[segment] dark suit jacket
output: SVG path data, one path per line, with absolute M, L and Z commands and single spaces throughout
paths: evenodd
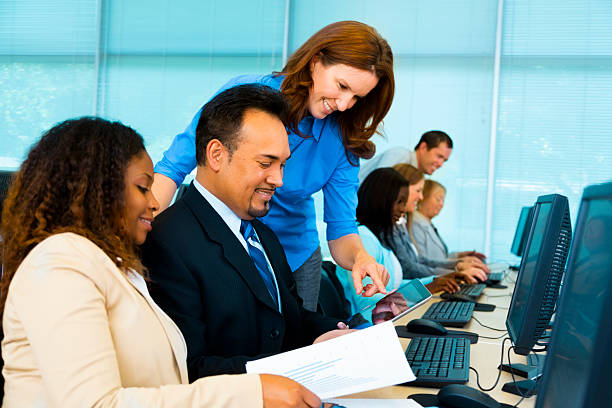
M 187 342 L 189 376 L 191 381 L 204 376 L 228 373 L 244 373 L 247 361 L 312 344 L 313 340 L 322 333 L 335 329 L 338 320 L 305 310 L 297 294 L 295 282 L 281 246 L 275 234 L 260 221 L 254 220 L 253 225 L 272 266 L 278 283 L 282 308 L 282 315 L 275 306 L 258 271 L 247 252 L 226 224 L 192 184 L 183 197 L 156 218 L 152 230 L 143 246 L 143 261 L 150 273 L 150 289 L 152 297 L 180 328 Z

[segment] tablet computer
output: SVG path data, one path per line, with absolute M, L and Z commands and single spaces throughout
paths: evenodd
M 378 324 L 389 320 L 395 321 L 424 303 L 431 298 L 432 295 L 419 279 L 414 279 L 405 282 L 398 288 L 390 292 L 376 303 L 361 310 L 359 314 L 363 316 L 371 317 L 371 323 Z

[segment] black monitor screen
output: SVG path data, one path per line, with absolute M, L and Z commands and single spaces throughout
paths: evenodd
M 520 276 L 516 283 L 513 301 L 513 312 L 509 317 L 513 322 L 512 326 L 517 328 L 522 326 L 527 308 L 527 302 L 536 270 L 536 266 L 539 256 L 547 220 L 552 204 L 546 203 L 539 206 L 536 222 L 533 229 L 532 236 L 532 240 L 529 248 L 526 248 L 526 253 L 523 260 L 524 266 L 521 270 Z
M 525 253 L 522 258 L 518 276 L 506 321 L 506 325 L 516 353 L 524 355 L 528 354 L 539 339 L 550 321 L 558 294 L 561 280 L 565 267 L 571 236 L 571 228 L 567 198 L 560 195 L 540 196 L 533 209 L 533 221 L 528 235 Z
M 511 249 L 511 253 L 517 256 L 521 256 L 522 242 L 523 244 L 526 238 L 525 229 L 527 222 L 529 211 L 532 207 L 523 207 L 520 214 L 515 233 L 512 243 Z
M 608 316 L 612 311 L 608 310 L 603 314 L 604 309 L 608 307 L 612 292 L 612 184 L 609 184 L 610 195 L 607 199 L 583 200 L 580 212 L 563 290 L 552 339 L 548 354 L 544 374 L 543 387 L 538 398 L 538 407 L 569 407 L 598 406 L 589 404 L 589 399 L 601 393 L 610 394 L 610 367 L 605 367 L 601 370 L 593 370 L 599 361 L 610 360 L 612 353 L 608 352 L 609 333 L 612 322 Z

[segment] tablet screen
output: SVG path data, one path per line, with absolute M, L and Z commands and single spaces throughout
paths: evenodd
M 413 279 L 404 283 L 397 289 L 390 292 L 376 303 L 365 308 L 360 313 L 365 316 L 371 313 L 365 313 L 371 309 L 372 323 L 377 324 L 390 320 L 395 321 L 422 304 L 431 298 L 431 294 L 419 279 Z

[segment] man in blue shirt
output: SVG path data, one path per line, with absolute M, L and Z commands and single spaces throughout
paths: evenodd
M 187 343 L 189 376 L 192 381 L 203 376 L 245 372 L 246 361 L 289 350 L 348 333 L 345 324 L 304 309 L 282 247 L 273 231 L 256 218 L 265 216 L 277 188 L 283 185 L 283 169 L 290 155 L 287 133 L 283 122 L 288 108 L 283 98 L 277 91 L 263 85 L 251 84 L 231 88 L 217 95 L 203 107 L 196 129 L 197 176 L 182 198 L 155 219 L 152 230 L 143 248 L 143 260 L 150 272 L 151 294 L 156 301 L 173 319 L 181 330 Z

